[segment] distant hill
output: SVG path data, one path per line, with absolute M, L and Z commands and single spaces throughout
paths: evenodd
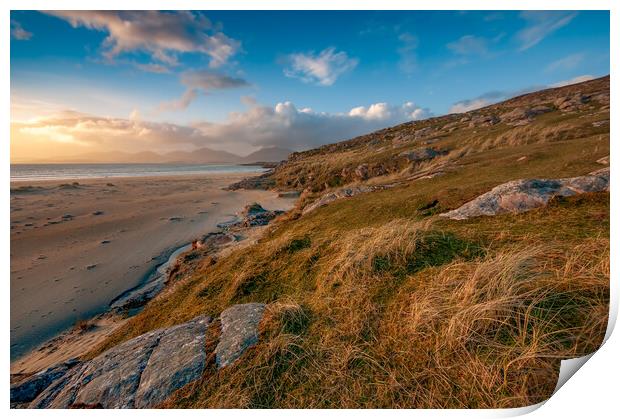
M 246 156 L 242 160 L 243 163 L 268 162 L 279 162 L 287 159 L 289 155 L 294 152 L 292 150 L 283 148 L 275 147 L 267 147 L 261 149 Z
M 210 149 L 208 148 L 202 148 L 192 151 L 178 151 L 166 153 L 162 157 L 165 162 L 192 163 L 237 163 L 241 158 L 240 156 L 224 151 Z
M 263 148 L 244 157 L 228 152 L 220 150 L 215 150 L 205 147 L 191 151 L 174 151 L 161 154 L 149 151 L 145 151 L 134 153 L 130 153 L 118 151 L 87 153 L 71 156 L 52 157 L 29 162 L 27 163 L 179 163 L 198 164 L 221 163 L 244 163 L 267 162 L 279 162 L 286 159 L 289 154 L 294 151 L 282 148 L 274 147 Z

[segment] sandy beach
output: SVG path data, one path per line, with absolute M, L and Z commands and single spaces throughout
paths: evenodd
M 16 359 L 35 347 L 73 326 L 79 319 L 86 319 L 106 310 L 110 301 L 124 291 L 138 284 L 161 260 L 162 255 L 216 229 L 216 224 L 231 218 L 247 204 L 256 201 L 268 209 L 288 209 L 294 200 L 278 198 L 275 193 L 264 191 L 224 191 L 222 187 L 249 175 L 245 174 L 149 177 L 80 180 L 77 186 L 70 181 L 11 182 L 11 360 Z

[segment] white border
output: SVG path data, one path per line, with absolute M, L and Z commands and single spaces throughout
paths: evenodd
M 184 9 L 201 10 L 273 10 L 277 9 L 300 10 L 480 10 L 611 10 L 611 33 L 610 56 L 611 68 L 615 68 L 618 58 L 617 52 L 619 39 L 618 24 L 619 2 L 610 0 L 504 0 L 500 1 L 482 0 L 401 1 L 395 0 L 299 0 L 286 2 L 281 0 L 229 0 L 207 1 L 183 0 L 172 1 L 156 0 L 147 1 L 123 0 L 92 0 L 87 2 L 76 0 L 54 0 L 50 1 L 34 0 L 6 0 L 1 4 L 4 9 L 2 30 L 0 34 L 3 50 L 1 67 L 6 75 L 2 80 L 2 93 L 5 103 L 1 118 L 4 135 L 1 169 L 4 180 L 4 204 L 1 209 L 3 218 L 0 255 L 4 269 L 4 331 L 0 345 L 5 361 L 1 372 L 5 385 L 1 398 L 6 409 L 9 405 L 8 377 L 9 373 L 9 332 L 10 298 L 8 289 L 10 274 L 9 186 L 10 172 L 10 153 L 9 132 L 10 99 L 9 56 L 10 42 L 9 29 L 10 9 L 22 10 L 35 9 L 89 9 L 180 10 Z M 617 392 L 620 341 L 617 333 L 610 335 L 608 341 L 591 358 L 584 367 L 541 407 L 529 415 L 533 418 L 556 417 L 611 417 L 611 412 L 617 412 L 619 398 Z M 385 416 L 415 417 L 498 417 L 515 416 L 533 410 L 533 408 L 508 410 L 348 410 L 308 411 L 263 410 L 241 411 L 234 410 L 186 411 L 117 411 L 113 413 L 122 417 L 168 417 L 180 414 L 186 417 L 229 417 L 245 415 L 261 418 L 283 417 L 292 414 L 300 417 L 319 416 L 350 418 Z M 612 215 L 611 224 L 611 277 L 612 299 L 609 331 L 613 328 L 618 310 L 618 287 L 615 262 L 617 253 L 616 219 Z M 11 410 L 8 414 L 18 417 L 82 417 L 87 413 L 83 411 L 49 411 Z M 618 88 L 612 76 L 611 90 L 612 106 L 611 138 L 616 140 L 618 116 L 615 105 L 618 98 Z M 616 161 L 619 147 L 611 140 L 611 160 Z M 104 418 L 111 412 L 89 411 L 90 416 Z M 618 208 L 616 194 L 612 193 L 611 214 Z M 617 185 L 618 177 L 612 169 L 612 184 Z

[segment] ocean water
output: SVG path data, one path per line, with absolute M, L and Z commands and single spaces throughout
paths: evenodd
M 11 181 L 63 180 L 128 177 L 161 176 L 222 174 L 258 172 L 267 170 L 259 166 L 246 166 L 229 164 L 122 164 L 11 164 Z

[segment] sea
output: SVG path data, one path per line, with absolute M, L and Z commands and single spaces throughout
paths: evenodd
M 196 175 L 225 174 L 259 172 L 268 170 L 260 166 L 250 165 L 218 164 L 11 164 L 11 172 L 10 177 L 11 181 L 73 180 L 86 179 L 130 177 L 163 176 Z

